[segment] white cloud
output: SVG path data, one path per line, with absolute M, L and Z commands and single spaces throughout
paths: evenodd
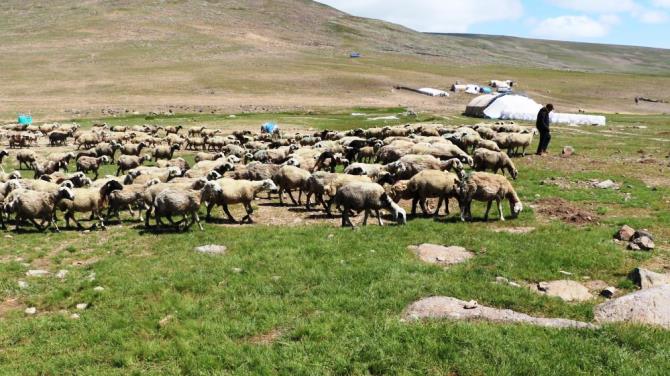
M 666 22 L 668 18 L 667 14 L 661 11 L 651 10 L 646 10 L 636 15 L 641 22 L 651 24 L 658 24 Z
M 403 0 L 319 0 L 319 1 L 354 15 L 381 19 L 403 25 L 419 31 L 430 32 L 467 32 L 471 26 L 480 23 L 496 21 L 509 21 L 518 20 L 523 14 L 522 0 L 479 0 L 475 1 L 455 0 L 415 0 L 411 2 Z
M 652 9 L 647 6 L 641 5 L 639 1 L 631 0 L 548 0 L 553 4 L 560 7 L 568 9 L 582 12 L 600 14 L 627 13 L 642 23 L 655 24 L 667 22 L 668 18 L 664 12 Z M 652 5 L 663 7 L 670 7 L 670 0 L 652 0 Z
M 660 7 L 670 8 L 670 0 L 653 0 L 652 2 L 655 6 Z
M 598 20 L 587 16 L 572 16 L 571 15 L 544 19 L 538 23 L 532 32 L 535 36 L 551 39 L 565 40 L 600 38 L 606 36 L 612 26 L 618 22 L 618 18 L 614 16 L 608 16 L 602 17 Z

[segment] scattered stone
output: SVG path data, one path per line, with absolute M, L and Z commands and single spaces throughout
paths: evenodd
M 326 237 L 329 239 L 330 239 L 334 238 L 334 234 L 330 234 Z
M 27 286 L 29 286 L 27 282 L 22 280 L 20 280 L 16 283 L 18 283 L 19 288 L 24 289 L 29 287 Z
M 559 273 L 567 276 L 571 276 L 573 273 L 562 270 L 560 270 Z
M 573 155 L 575 151 L 573 147 L 571 146 L 564 146 L 561 153 L 561 156 L 565 157 L 569 157 Z
M 630 241 L 634 234 L 635 234 L 635 230 L 631 227 L 627 225 L 623 225 L 615 235 L 615 239 L 617 239 L 623 241 Z
M 636 268 L 630 273 L 628 277 L 638 286 L 642 289 L 646 289 L 654 287 L 663 285 L 670 284 L 670 274 L 666 274 L 658 273 L 642 268 Z
M 232 268 L 232 271 L 236 273 L 241 273 L 243 270 L 240 268 L 234 267 L 236 268 Z
M 670 330 L 670 285 L 663 285 L 637 291 L 606 302 L 596 306 L 594 312 L 595 320 L 602 323 L 613 323 L 620 322 L 657 325 Z
M 4 236 L 4 238 L 8 238 L 9 239 L 13 238 L 13 236 L 8 234 Z
M 558 280 L 556 281 L 542 282 L 538 283 L 537 287 L 538 291 L 552 297 L 558 297 L 567 302 L 578 301 L 585 301 L 591 299 L 592 296 L 587 288 L 578 282 L 570 280 Z
M 641 250 L 640 246 L 631 242 L 628 246 L 627 248 L 630 250 L 639 251 Z
M 631 241 L 631 242 L 629 246 L 636 246 L 637 250 L 642 250 L 649 251 L 654 249 L 655 245 L 652 239 L 647 236 L 643 236 L 635 238 Z
M 31 269 L 26 272 L 26 276 L 33 277 L 43 277 L 47 276 L 51 274 L 50 272 L 46 270 L 36 269 Z
M 474 309 L 478 307 L 478 302 L 474 300 L 470 300 L 470 301 L 466 303 L 463 307 L 463 308 L 468 309 Z
M 517 287 L 517 288 L 521 287 L 521 285 L 515 282 L 511 281 L 510 283 L 509 281 L 509 285 L 513 287 Z
M 227 249 L 227 247 L 223 245 L 217 245 L 209 244 L 211 245 L 206 245 L 197 247 L 194 249 L 196 252 L 208 254 L 218 255 L 222 255 L 226 253 Z
M 37 311 L 36 307 L 29 307 L 25 309 L 24 312 L 27 315 L 33 315 L 37 313 Z
M 78 320 L 80 317 L 80 315 L 76 313 L 72 313 L 70 316 L 71 319 Z
M 68 270 L 62 269 L 58 271 L 55 276 L 60 279 L 64 279 L 67 275 L 69 272 Z
M 97 292 L 101 292 L 104 291 L 104 287 L 100 286 L 97 286 L 93 288 L 93 291 Z
M 609 179 L 607 180 L 606 180 L 594 183 L 594 187 L 602 189 L 611 189 L 616 190 L 620 189 L 620 185 L 616 183 Z
M 615 287 L 611 286 L 609 286 L 601 291 L 600 294 L 602 296 L 606 298 L 610 299 L 616 294 L 617 290 Z
M 282 278 L 279 276 L 275 276 L 277 275 L 273 276 L 270 278 L 274 281 L 278 281 Z
M 497 276 L 496 279 L 496 283 L 503 284 L 509 284 L 509 280 L 506 278 L 501 276 Z
M 96 273 L 94 272 L 92 272 L 85 278 L 89 281 L 94 281 L 96 278 Z
M 76 309 L 79 310 L 84 310 L 88 307 L 88 303 L 80 303 L 76 305 Z
M 646 229 L 642 229 L 634 232 L 632 239 L 640 238 L 643 237 L 647 237 L 651 239 L 652 240 L 654 240 L 654 238 L 652 234 L 647 230 Z
M 158 325 L 162 328 L 168 325 L 170 322 L 174 320 L 174 316 L 170 314 L 166 316 L 159 321 Z
M 447 247 L 433 244 L 422 244 L 418 246 L 409 246 L 408 249 L 415 253 L 421 260 L 427 263 L 436 264 L 444 266 L 448 266 L 464 262 L 475 255 L 462 247 L 456 246 Z
M 512 234 L 526 234 L 531 232 L 535 230 L 535 228 L 533 227 L 505 227 L 501 228 L 497 228 L 493 229 L 494 232 L 499 233 L 504 232 Z
M 538 318 L 521 313 L 506 309 L 498 309 L 480 305 L 471 309 L 464 308 L 469 302 L 450 297 L 438 297 L 440 296 L 422 299 L 409 305 L 405 311 L 404 316 L 405 320 L 436 319 L 442 318 L 456 320 L 481 320 L 504 323 L 519 323 L 528 324 L 546 327 L 565 328 L 596 328 L 597 326 L 588 323 L 564 319 Z

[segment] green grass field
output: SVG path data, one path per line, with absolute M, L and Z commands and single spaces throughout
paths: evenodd
M 414 219 L 406 226 L 371 226 L 353 231 L 327 225 L 291 226 L 224 226 L 206 223 L 204 232 L 152 234 L 128 217 L 121 226 L 113 225 L 107 231 L 47 233 L 0 233 L 0 345 L 0 374 L 194 374 L 272 374 L 295 375 L 337 374 L 520 375 L 663 375 L 670 369 L 670 332 L 655 327 L 610 325 L 594 330 L 563 330 L 479 322 L 428 321 L 408 323 L 401 320 L 404 307 L 423 297 L 444 295 L 539 316 L 593 321 L 593 306 L 605 300 L 599 297 L 584 303 L 568 303 L 520 288 L 492 283 L 498 275 L 525 284 L 564 278 L 602 280 L 629 293 L 635 289 L 626 276 L 634 267 L 645 266 L 658 271 L 670 268 L 670 239 L 668 144 L 670 116 L 612 115 L 606 128 L 555 127 L 550 158 L 515 158 L 520 174 L 514 184 L 527 209 L 516 220 L 462 223 L 453 215 L 446 220 Z M 403 113 L 404 109 L 353 109 L 340 112 L 249 114 L 236 117 L 180 115 L 164 119 L 126 118 L 101 119 L 115 124 L 155 123 L 257 128 L 264 121 L 273 120 L 299 127 L 339 129 L 383 125 L 349 115 L 358 111 L 378 115 Z M 465 263 L 446 269 L 421 263 L 406 247 L 422 243 L 462 245 L 477 255 Z M 579 226 L 548 218 L 534 209 L 545 199 L 559 197 L 598 215 L 595 221 Z M 612 234 L 624 223 L 649 229 L 656 236 L 657 249 L 651 253 L 627 251 L 612 242 Z M 608 178 L 622 184 L 619 191 L 558 187 L 541 183 L 552 176 L 577 181 Z M 65 279 L 25 277 L 27 269 L 69 270 Z M 194 246 L 219 243 L 229 247 L 226 256 L 196 254 Z M 418 119 L 401 118 L 398 122 L 436 121 L 457 125 L 469 121 L 454 115 L 446 119 L 423 115 Z M 529 234 L 496 233 L 492 230 L 506 226 L 529 226 L 537 229 Z M 575 146 L 576 154 L 566 159 L 555 156 L 563 145 Z M 475 202 L 472 214 L 482 217 L 484 205 Z M 23 309 L 33 306 L 39 310 L 35 316 L 24 315 Z M 83 312 L 75 308 L 80 302 L 90 304 Z M 18 288 L 18 280 L 28 281 L 28 288 Z M 14 167 L 10 158 L 3 167 Z M 88 119 L 84 127 L 100 119 Z M 76 311 L 79 320 L 69 318 Z

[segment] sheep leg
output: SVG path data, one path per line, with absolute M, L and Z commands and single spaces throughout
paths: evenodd
M 439 216 L 439 212 L 442 206 L 444 199 L 443 197 L 439 197 L 438 203 L 434 213 L 433 214 L 434 217 L 438 217 Z M 447 215 L 448 213 L 448 200 L 447 202 Z
M 207 204 L 206 211 L 206 219 L 207 221 L 211 220 L 211 212 L 215 205 L 215 203 L 213 202 L 211 202 Z
M 427 209 L 426 206 L 426 200 L 427 199 L 423 198 L 419 200 L 419 203 L 423 213 L 423 215 L 425 215 L 429 214 Z M 437 211 L 436 212 L 437 214 Z
M 492 200 L 491 200 L 487 202 L 487 208 L 484 216 L 484 220 L 487 221 L 488 221 L 488 218 L 489 212 L 491 208 L 492 204 Z
M 364 212 L 364 217 L 362 225 L 365 226 L 367 226 L 367 223 L 368 217 L 370 213 L 370 209 L 365 209 Z
M 500 199 L 498 197 L 496 200 L 500 217 L 500 221 L 505 221 L 505 219 L 503 213 L 502 203 Z
M 301 200 L 303 192 L 302 189 L 299 189 L 299 194 L 298 198 L 297 202 L 298 200 L 298 205 L 301 205 Z
M 120 176 L 119 175 L 121 171 L 121 168 L 119 167 L 116 172 L 116 176 Z
M 245 211 L 246 209 L 247 214 L 242 220 L 242 221 L 246 220 L 250 223 L 253 223 L 253 219 L 251 217 L 252 212 L 253 214 L 253 209 L 250 203 L 244 203 Z
M 35 219 L 29 218 L 29 222 L 31 222 L 38 230 L 39 231 L 44 231 L 45 229 L 34 220 Z
M 412 209 L 411 214 L 413 217 L 416 216 L 416 210 L 419 199 L 419 197 L 418 196 L 414 196 L 412 199 Z
M 379 226 L 384 226 L 384 223 L 381 217 L 380 211 L 379 210 L 375 210 L 375 212 L 378 222 Z
M 84 228 L 81 224 L 76 218 L 74 214 L 74 212 L 70 212 L 72 213 L 69 213 L 70 218 L 74 221 L 77 226 L 77 227 L 79 230 L 83 230 Z
M 306 210 L 311 210 L 311 197 L 313 193 L 311 192 L 307 192 L 306 197 Z
M 230 212 L 228 207 L 227 204 L 223 204 L 223 209 L 225 213 L 228 217 L 230 221 L 234 223 L 239 223 L 235 219 Z
M 342 211 L 342 219 L 341 223 L 342 227 L 346 227 L 348 226 L 355 227 L 351 221 L 348 214 L 349 209 L 345 207 Z
M 287 192 L 290 198 L 294 205 L 299 205 L 299 203 L 297 202 L 292 194 L 291 190 L 287 190 Z
M 284 189 L 280 187 L 278 192 L 280 204 L 281 206 L 285 206 L 284 205 L 283 199 Z
M 200 221 L 200 219 L 196 210 L 192 214 L 193 219 L 198 225 L 201 231 L 204 231 L 204 229 Z M 191 226 L 193 223 L 192 221 Z

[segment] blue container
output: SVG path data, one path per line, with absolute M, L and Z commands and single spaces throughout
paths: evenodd
M 276 124 L 272 122 L 270 122 L 263 124 L 261 127 L 261 132 L 264 133 L 274 133 L 278 128 L 277 124 Z
M 489 94 L 493 92 L 492 88 L 488 87 L 481 87 L 480 92 L 485 94 Z
M 30 115 L 19 115 L 18 118 L 18 123 L 24 125 L 28 125 L 32 124 L 32 116 Z

